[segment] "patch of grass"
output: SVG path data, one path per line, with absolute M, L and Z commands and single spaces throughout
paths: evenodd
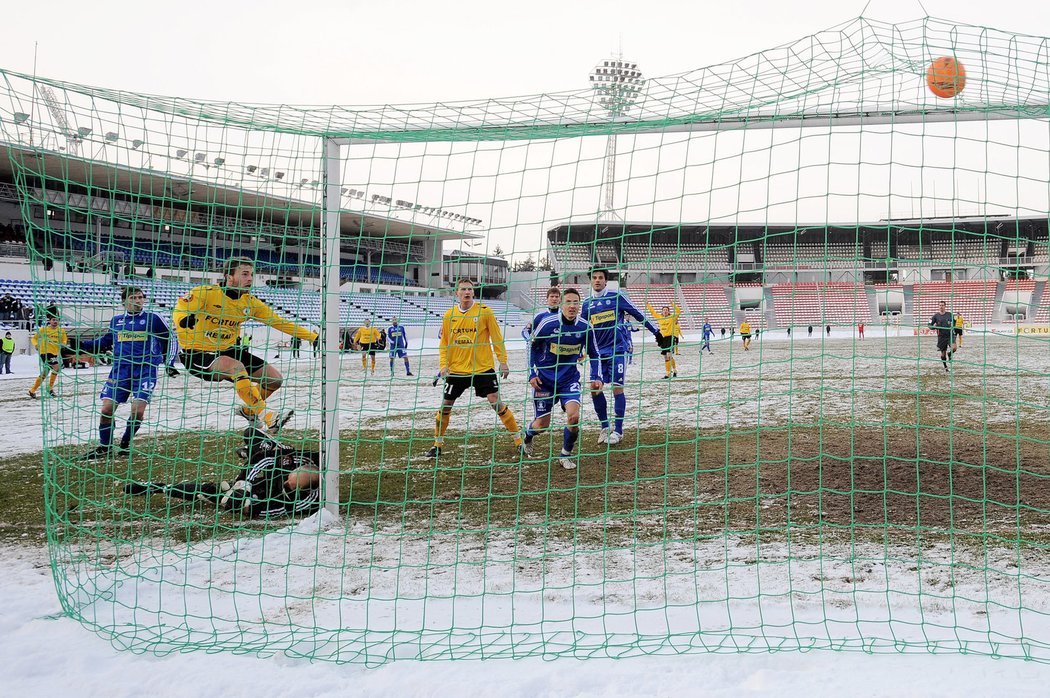
M 1008 545 L 1030 530 L 1033 544 L 1050 525 L 1050 427 L 1040 421 L 980 429 L 936 427 L 891 415 L 888 423 L 823 422 L 727 432 L 679 427 L 629 432 L 625 441 L 611 450 L 596 446 L 594 430 L 583 435 L 579 469 L 568 471 L 559 466 L 560 429 L 536 439 L 535 450 L 545 457 L 519 463 L 509 436 L 502 432 L 448 436 L 444 455 L 435 462 L 422 456 L 432 443 L 429 432 L 367 429 L 343 432 L 340 453 L 341 495 L 348 517 L 417 534 L 517 530 L 593 546 L 615 546 L 631 541 L 694 540 L 734 535 L 805 540 L 956 537 L 977 542 L 993 536 Z M 45 472 L 42 454 L 9 457 L 1 467 L 6 481 L 22 485 L 0 489 L 0 540 L 38 542 L 45 538 L 43 484 L 46 475 L 54 533 L 61 542 L 161 538 L 174 544 L 284 525 L 284 521 L 243 523 L 205 503 L 125 496 L 121 488 L 128 479 L 164 481 L 232 479 L 238 469 L 239 434 L 185 432 L 138 439 L 135 455 L 106 462 L 80 462 L 70 448 L 49 452 Z M 289 433 L 284 440 L 310 445 L 313 434 Z

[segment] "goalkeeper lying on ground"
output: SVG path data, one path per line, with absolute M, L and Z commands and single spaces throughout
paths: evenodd
M 178 499 L 211 503 L 244 518 L 273 518 L 285 516 L 304 517 L 316 512 L 320 507 L 319 453 L 291 448 L 283 445 L 262 429 L 250 427 L 243 432 L 244 446 L 236 452 L 246 463 L 234 481 L 208 482 L 190 481 L 170 484 L 134 481 L 125 484 L 124 492 L 129 495 L 147 496 L 160 493 Z

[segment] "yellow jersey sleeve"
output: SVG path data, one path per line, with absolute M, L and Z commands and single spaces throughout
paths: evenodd
M 492 310 L 486 306 L 482 309 L 482 314 L 488 326 L 488 330 L 493 349 L 500 364 L 508 364 L 508 359 L 504 339 L 498 322 Z
M 264 302 L 254 296 L 249 296 L 249 308 L 251 317 L 284 333 L 312 343 L 318 336 L 317 333 L 302 327 L 293 322 L 282 317 L 273 312 Z
M 442 371 L 448 368 L 448 352 L 451 333 L 451 319 L 453 308 L 450 308 L 443 317 L 439 340 L 439 367 Z

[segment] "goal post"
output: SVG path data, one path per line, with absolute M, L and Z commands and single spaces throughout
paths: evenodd
M 12 442 L 12 463 L 43 462 L 44 513 L 21 509 L 19 526 L 46 534 L 58 596 L 68 614 L 117 646 L 139 652 L 236 651 L 375 665 L 402 659 L 542 658 L 800 650 L 961 653 L 1050 661 L 1044 528 L 1050 524 L 1047 338 L 1050 334 L 1050 126 L 1045 39 L 929 18 L 895 25 L 863 18 L 726 64 L 655 78 L 624 58 L 602 59 L 578 90 L 500 99 L 377 107 L 310 107 L 206 101 L 87 86 L 0 70 L 0 242 L 26 255 L 0 282 L 0 323 L 30 307 L 40 360 L 34 386 L 44 451 Z M 967 86 L 948 99 L 931 93 L 927 69 L 935 62 L 966 67 Z

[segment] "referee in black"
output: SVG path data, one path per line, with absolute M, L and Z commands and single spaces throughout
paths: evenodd
M 933 315 L 929 323 L 929 328 L 938 330 L 937 341 L 937 347 L 940 352 L 942 362 L 947 373 L 949 370 L 948 362 L 951 358 L 950 346 L 952 337 L 953 325 L 953 318 L 952 313 L 948 312 L 946 308 L 946 302 L 941 301 L 939 305 L 939 312 Z

